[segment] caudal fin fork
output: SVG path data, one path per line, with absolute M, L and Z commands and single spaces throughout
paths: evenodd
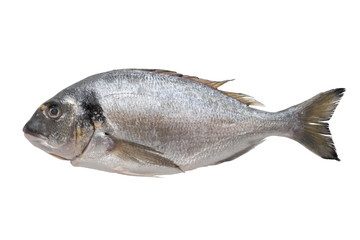
M 296 126 L 293 130 L 292 138 L 297 141 L 316 154 L 325 159 L 334 159 L 340 161 L 337 154 L 327 121 L 329 121 L 333 114 L 339 102 L 345 91 L 344 87 L 321 93 L 302 103 L 293 107 L 297 115 L 297 122 Z

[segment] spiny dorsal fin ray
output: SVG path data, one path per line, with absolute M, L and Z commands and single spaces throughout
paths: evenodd
M 233 80 L 234 79 L 229 80 L 219 81 L 212 81 L 204 79 L 199 78 L 194 76 L 183 75 L 173 71 L 157 69 L 136 69 L 138 70 L 157 73 L 158 74 L 162 74 L 179 77 L 190 80 L 198 82 L 215 89 L 228 82 Z M 247 105 L 247 106 L 252 105 L 260 106 L 264 106 L 263 104 L 256 100 L 252 97 L 245 94 L 224 91 L 218 90 L 220 91 L 228 96 L 233 98 Z
M 228 82 L 233 80 L 234 79 L 229 80 L 219 81 L 213 81 L 202 79 L 197 79 L 199 80 L 195 80 L 202 83 L 206 85 L 216 89 L 222 85 Z

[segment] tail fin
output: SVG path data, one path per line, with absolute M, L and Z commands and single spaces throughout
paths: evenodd
M 298 105 L 292 107 L 291 109 L 295 110 L 299 121 L 296 127 L 292 129 L 292 138 L 297 141 L 316 154 L 325 159 L 334 159 L 340 161 L 336 152 L 329 128 L 329 125 L 326 121 L 330 120 L 345 90 L 344 88 L 338 88 L 321 93 L 310 99 Z

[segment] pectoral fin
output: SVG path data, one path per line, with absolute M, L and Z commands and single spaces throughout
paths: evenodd
M 120 158 L 125 161 L 130 161 L 142 165 L 152 165 L 173 168 L 175 168 L 183 172 L 183 171 L 179 166 L 169 159 L 164 157 L 162 153 L 150 147 L 132 142 L 127 141 L 118 139 L 116 139 L 109 137 L 113 140 L 113 145 L 111 149 L 108 150 Z

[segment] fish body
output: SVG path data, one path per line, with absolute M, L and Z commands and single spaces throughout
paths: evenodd
M 163 70 L 124 69 L 97 74 L 89 77 L 65 89 L 43 104 L 39 108 L 24 128 L 25 135 L 34 145 L 51 154 L 63 159 L 70 160 L 73 165 L 132 175 L 148 176 L 178 173 L 231 160 L 250 150 L 270 136 L 282 136 L 296 140 L 323 158 L 338 159 L 327 123 L 335 109 L 345 89 L 335 89 L 318 95 L 303 103 L 279 112 L 268 112 L 250 107 L 260 103 L 247 95 L 221 91 L 217 88 L 227 81 L 216 82 L 183 75 Z

